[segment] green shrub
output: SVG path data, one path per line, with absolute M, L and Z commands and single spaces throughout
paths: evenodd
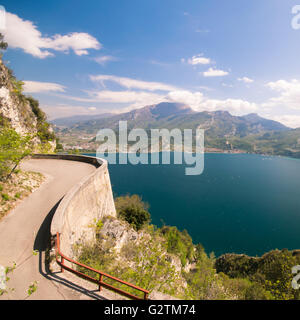
M 279 300 L 300 299 L 299 290 L 294 290 L 291 285 L 293 275 L 291 271 L 292 267 L 299 264 L 299 259 L 286 249 L 281 250 L 273 250 L 260 257 L 255 258 L 244 255 L 226 254 L 217 259 L 216 264 L 217 272 L 223 272 L 232 278 L 248 278 L 254 284 L 245 291 L 245 299 L 274 299 Z
M 208 300 L 219 299 L 223 299 L 224 297 L 220 295 L 221 281 L 216 277 L 216 273 L 214 267 L 215 260 L 213 255 L 209 256 L 203 250 L 198 252 L 196 265 L 192 272 L 186 273 L 185 276 L 188 284 L 189 290 L 188 298 L 195 300 L 203 300 L 210 299 Z
M 32 153 L 32 146 L 31 141 L 32 137 L 30 135 L 22 136 L 13 129 L 8 127 L 2 127 L 0 130 L 0 179 L 4 179 L 10 176 L 17 168 L 20 162 L 27 156 Z
M 183 230 L 181 233 L 176 227 L 164 226 L 161 229 L 161 233 L 167 241 L 167 249 L 169 253 L 173 253 L 178 255 L 181 260 L 181 262 L 184 266 L 187 262 L 187 259 L 191 261 L 194 257 L 193 258 L 194 250 L 194 246 L 192 240 L 192 239 L 186 230 Z
M 26 99 L 29 103 L 32 111 L 35 115 L 37 119 L 37 126 L 38 136 L 40 139 L 42 143 L 44 143 L 48 141 L 52 141 L 56 139 L 55 135 L 50 129 L 50 124 L 45 120 L 47 119 L 46 115 L 41 109 L 39 106 L 39 101 L 30 96 L 27 96 Z
M 151 219 L 150 213 L 148 211 L 148 204 L 143 202 L 138 195 L 131 195 L 133 196 L 126 195 L 128 196 L 119 197 L 115 199 L 115 203 L 118 216 L 122 219 L 128 222 L 135 230 L 139 230 L 149 223 Z
M 295 299 L 299 299 L 299 290 L 294 290 L 291 285 L 293 275 L 291 271 L 293 266 L 300 264 L 296 257 L 291 254 L 293 253 L 285 249 L 282 250 L 273 250 L 269 252 L 262 256 L 259 265 L 258 271 L 265 277 L 265 281 L 264 286 L 276 299 L 284 300 Z
M 273 300 L 274 298 L 270 292 L 265 289 L 264 288 L 264 287 L 256 283 L 254 283 L 246 290 L 245 295 L 245 299 L 248 300 Z
M 257 272 L 258 268 L 258 258 L 248 257 L 250 256 L 244 255 L 230 254 L 226 254 L 219 257 L 216 261 L 216 268 L 217 272 L 222 272 L 226 274 L 232 278 L 239 278 L 237 277 L 244 278 L 253 275 Z
M 41 122 L 46 121 L 46 114 L 40 109 L 39 105 L 39 101 L 30 96 L 27 96 L 26 98 L 30 105 L 31 109 L 35 115 L 37 119 L 38 122 Z
M 20 199 L 21 195 L 21 193 L 19 192 L 17 192 L 14 197 L 18 199 Z
M 6 201 L 8 201 L 10 198 L 8 194 L 2 193 L 1 195 L 3 200 Z
M 11 80 L 11 82 L 13 86 L 13 91 L 16 95 L 20 97 L 22 94 L 24 84 L 25 83 L 21 81 L 16 79 L 14 76 Z

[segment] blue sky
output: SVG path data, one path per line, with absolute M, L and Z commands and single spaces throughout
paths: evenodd
M 300 45 L 300 29 L 292 28 L 291 21 L 298 18 L 291 12 L 294 6 L 300 4 L 300 0 L 188 0 L 139 0 L 121 1 L 97 0 L 81 1 L 77 0 L 51 1 L 1 1 L 6 10 L 6 29 L 0 31 L 4 33 L 9 46 L 3 58 L 15 72 L 16 76 L 25 82 L 25 92 L 39 99 L 41 106 L 51 119 L 78 114 L 94 114 L 106 112 L 121 112 L 163 101 L 173 101 L 185 103 L 199 111 L 227 110 L 233 114 L 240 115 L 255 112 L 262 116 L 277 120 L 293 127 L 300 127 L 300 67 L 299 59 Z

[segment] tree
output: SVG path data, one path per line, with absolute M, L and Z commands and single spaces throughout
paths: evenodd
M 132 225 L 135 230 L 140 230 L 144 226 L 150 222 L 151 218 L 150 214 L 148 211 L 148 204 L 143 202 L 141 198 L 137 195 L 127 196 L 122 197 L 118 197 L 115 201 L 116 209 L 119 217 L 127 222 Z
M 7 49 L 8 45 L 4 40 L 4 36 L 1 32 L 0 34 L 0 49 L 5 50 Z
M 22 136 L 13 129 L 5 126 L 0 129 L 0 178 L 1 180 L 9 178 L 14 171 L 18 166 L 22 160 L 32 152 L 32 146 L 31 141 L 32 137 L 29 135 Z
M 161 233 L 167 241 L 167 249 L 169 253 L 173 253 L 178 255 L 180 257 L 182 265 L 184 266 L 187 262 L 192 260 L 193 259 L 194 247 L 192 240 L 192 239 L 186 230 L 180 231 L 175 227 L 167 226 L 163 226 L 161 229 Z

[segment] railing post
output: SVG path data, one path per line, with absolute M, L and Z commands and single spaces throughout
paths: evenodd
M 64 258 L 62 256 L 61 258 L 61 273 L 65 272 L 64 271 L 63 266 L 64 262 Z
M 56 251 L 57 249 L 56 256 L 58 252 L 59 255 L 61 255 L 60 253 L 60 236 L 58 232 L 56 234 Z M 64 258 L 61 256 L 61 273 L 65 272 L 64 271 L 63 266 L 64 262 Z
M 100 274 L 99 283 L 99 292 L 101 292 L 102 288 L 101 284 L 103 280 L 103 276 L 104 275 Z
M 144 300 L 148 300 L 148 293 L 146 292 L 144 292 Z

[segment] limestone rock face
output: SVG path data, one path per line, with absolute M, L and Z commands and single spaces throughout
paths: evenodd
M 100 232 L 99 231 L 99 236 L 103 238 L 104 239 L 113 239 L 115 243 L 115 245 L 114 249 L 119 253 L 123 246 L 129 242 L 138 240 L 141 236 L 133 229 L 128 227 L 127 223 L 122 223 L 120 220 L 116 219 L 106 219 Z
M 17 94 L 13 84 L 14 80 L 10 72 L 7 67 L 3 63 L 0 57 L 0 116 L 5 119 L 16 132 L 22 135 L 27 134 L 31 134 L 36 135 L 38 131 L 37 126 L 38 125 L 37 118 L 32 109 L 29 102 L 23 94 Z M 56 140 L 48 142 L 51 147 L 50 151 L 54 151 L 56 144 Z M 40 144 L 41 142 L 38 136 L 32 141 L 36 144 Z

